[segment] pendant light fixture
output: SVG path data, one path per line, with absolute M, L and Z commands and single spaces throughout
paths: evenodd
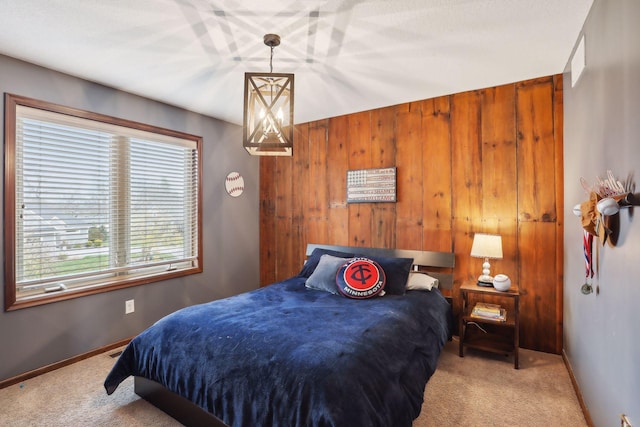
M 294 91 L 294 74 L 273 73 L 273 56 L 274 48 L 280 44 L 280 37 L 275 34 L 265 34 L 264 39 L 264 44 L 271 48 L 269 73 L 245 73 L 244 88 L 243 135 L 243 146 L 252 155 L 291 156 L 293 145 L 293 113 Z

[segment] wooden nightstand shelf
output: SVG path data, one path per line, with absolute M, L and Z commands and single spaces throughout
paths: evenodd
M 507 292 L 499 291 L 491 287 L 485 287 L 479 286 L 475 283 L 465 283 L 460 286 L 461 310 L 459 321 L 459 331 L 460 335 L 459 348 L 459 356 L 463 358 L 464 346 L 502 354 L 514 354 L 514 368 L 518 370 L 519 364 L 518 358 L 519 340 L 519 288 L 513 284 Z M 473 307 L 469 302 L 469 294 L 485 295 L 513 301 L 506 307 L 506 321 L 495 320 L 470 316 Z M 474 326 L 468 327 L 471 322 Z

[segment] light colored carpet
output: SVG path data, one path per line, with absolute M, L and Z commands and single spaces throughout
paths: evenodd
M 438 368 L 428 383 L 425 392 L 425 401 L 421 413 L 414 423 L 414 427 L 440 426 L 549 427 L 586 427 L 587 425 L 568 373 L 561 356 L 523 349 L 519 351 L 519 370 L 514 369 L 512 357 L 466 349 L 463 358 L 458 357 L 458 339 L 454 336 L 454 341 L 447 344 L 439 360 Z
M 422 413 L 414 423 L 414 427 L 449 426 L 502 426 L 581 427 L 586 425 L 567 372 L 560 356 L 521 349 L 521 370 L 513 369 L 512 360 L 501 356 L 469 351 L 460 359 L 457 354 L 457 341 L 448 343 L 439 361 L 438 369 L 427 386 Z M 115 359 L 110 357 L 111 351 L 26 381 L 22 383 L 0 390 L 0 426 L 20 427 L 27 426 L 87 426 L 126 427 L 149 426 L 169 427 L 182 425 L 133 394 L 133 382 L 131 378 L 125 380 L 111 396 L 107 396 L 102 384 Z
M 118 351 L 113 350 L 28 380 L 22 383 L 0 390 L 0 426 L 21 427 L 25 426 L 70 427 L 90 426 L 111 427 L 137 427 L 156 426 L 160 427 L 181 426 L 177 421 L 138 397 L 133 391 L 133 381 L 131 377 L 125 380 L 112 395 L 108 397 L 102 383 L 116 360 L 108 355 Z

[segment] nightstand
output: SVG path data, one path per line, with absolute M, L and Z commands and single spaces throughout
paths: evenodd
M 491 287 L 479 286 L 475 283 L 465 283 L 460 286 L 461 308 L 459 319 L 459 332 L 460 336 L 459 347 L 459 356 L 464 357 L 464 347 L 470 347 L 501 354 L 514 354 L 514 368 L 519 369 L 518 353 L 519 345 L 519 289 L 513 283 L 508 291 L 499 291 Z M 490 296 L 494 299 L 499 297 L 501 305 L 506 309 L 506 321 L 485 318 L 471 317 L 472 307 L 469 296 L 473 294 L 479 296 Z M 509 305 L 503 306 L 503 302 Z

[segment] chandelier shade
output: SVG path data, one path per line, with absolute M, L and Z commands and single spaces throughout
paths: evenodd
M 243 124 L 244 122 L 243 143 L 248 152 L 253 155 L 270 155 L 291 156 L 293 144 L 293 115 L 294 75 L 281 73 L 245 73 L 244 104 Z
M 270 61 L 271 73 L 246 72 L 244 82 L 243 138 L 243 146 L 252 155 L 287 156 L 292 156 L 294 126 L 293 125 L 294 99 L 294 75 L 285 73 L 272 73 L 273 48 L 279 45 L 280 37 L 274 34 L 267 34 L 264 38 L 264 43 L 271 48 L 271 57 Z

